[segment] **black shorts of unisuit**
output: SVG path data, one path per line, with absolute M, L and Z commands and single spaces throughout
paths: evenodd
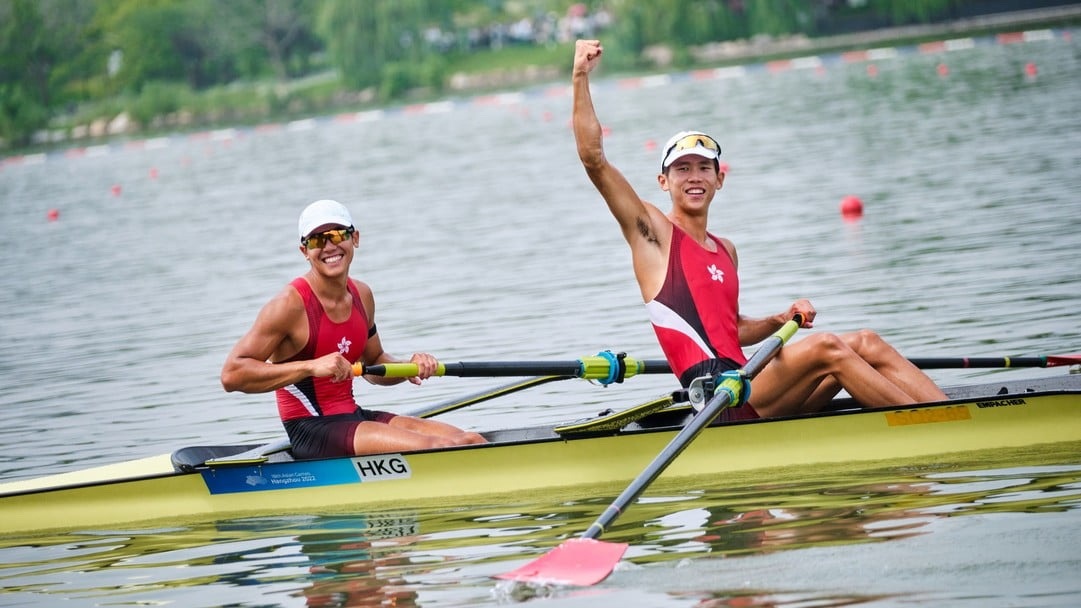
M 398 415 L 388 412 L 358 408 L 353 413 L 298 418 L 284 421 L 283 424 L 291 443 L 291 452 L 296 459 L 349 456 L 354 455 L 354 439 L 357 427 L 361 422 L 370 421 L 387 423 Z

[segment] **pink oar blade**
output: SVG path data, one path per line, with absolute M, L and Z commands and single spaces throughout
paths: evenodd
M 629 546 L 625 543 L 612 543 L 589 538 L 575 538 L 566 541 L 540 557 L 512 571 L 494 576 L 495 578 L 542 585 L 591 586 L 605 579 L 613 570 Z
M 1054 355 L 1046 356 L 1048 368 L 1049 367 L 1061 365 L 1074 365 L 1081 364 L 1081 353 L 1076 354 Z

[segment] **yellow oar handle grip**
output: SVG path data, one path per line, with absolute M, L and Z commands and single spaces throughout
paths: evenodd
M 796 313 L 793 318 L 784 324 L 782 326 L 774 335 L 780 339 L 783 343 L 787 343 L 793 336 L 803 323 L 804 319 L 802 314 Z
M 597 380 L 604 384 L 609 384 L 615 382 L 622 382 L 622 380 L 645 372 L 645 362 L 621 354 L 616 355 L 606 351 L 601 354 L 579 358 L 580 370 L 578 377 L 589 380 Z
M 367 374 L 378 376 L 400 378 L 409 378 L 417 376 L 419 372 L 418 366 L 413 363 L 392 363 L 380 364 L 366 367 L 361 363 L 357 362 L 352 365 L 353 376 L 359 376 Z M 434 376 L 443 376 L 445 373 L 445 367 L 441 362 L 438 366 Z

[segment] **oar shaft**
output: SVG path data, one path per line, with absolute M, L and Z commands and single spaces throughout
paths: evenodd
M 539 361 L 446 363 L 439 363 L 434 376 L 481 377 L 523 376 L 540 376 L 544 375 L 578 377 L 581 371 L 581 362 L 575 361 L 555 361 L 543 362 Z M 354 363 L 354 374 L 402 378 L 414 377 L 419 374 L 418 366 L 413 363 L 388 363 L 369 366 Z
M 596 355 L 573 360 L 561 361 L 460 362 L 454 363 L 439 363 L 435 376 L 483 377 L 520 376 L 557 376 L 601 380 L 613 379 L 617 381 L 637 375 L 651 373 L 668 373 L 670 369 L 666 360 L 640 360 L 629 357 L 604 356 Z M 357 363 L 353 365 L 354 375 L 368 375 L 409 378 L 418 375 L 418 366 L 412 363 L 390 363 L 368 366 Z
M 532 376 L 549 375 L 578 377 L 581 371 L 581 363 L 575 360 L 559 362 L 525 361 L 504 363 L 496 362 L 461 362 L 441 364 L 440 375 L 445 376 L 474 377 L 506 376 Z
M 726 391 L 718 391 L 697 415 L 679 432 L 650 464 L 613 502 L 582 535 L 582 538 L 595 539 L 629 506 L 638 498 L 641 494 L 694 439 L 707 426 L 729 405 L 731 394 Z M 799 316 L 795 319 L 787 322 L 760 347 L 743 368 L 745 375 L 752 379 L 780 350 L 783 345 L 794 335 L 800 324 Z
M 1008 368 L 1051 367 L 1057 365 L 1070 364 L 1069 360 L 1065 362 L 1057 361 L 1068 357 L 1040 356 L 1026 356 L 1024 357 L 914 357 L 909 359 L 913 364 L 922 369 L 977 368 Z M 1073 363 L 1081 363 L 1081 359 L 1079 359 Z
M 435 376 L 477 377 L 550 376 L 571 377 L 598 380 L 605 380 L 613 375 L 613 358 L 596 355 L 573 360 L 559 361 L 529 361 L 440 363 Z M 910 362 L 922 369 L 975 368 L 1012 368 L 1049 367 L 1081 364 L 1081 354 L 1009 357 L 910 357 Z M 356 363 L 353 367 L 355 376 L 365 374 L 390 377 L 412 377 L 418 374 L 417 365 L 410 363 L 391 363 L 369 366 Z M 635 375 L 669 373 L 671 368 L 666 360 L 642 360 L 626 357 L 621 360 L 625 367 L 623 378 L 629 378 Z

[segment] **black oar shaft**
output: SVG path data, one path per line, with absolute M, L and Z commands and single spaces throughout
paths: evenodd
M 486 362 L 461 362 L 444 364 L 445 371 L 443 375 L 465 377 L 525 376 L 539 376 L 544 375 L 578 377 L 582 365 L 578 360 L 573 361 L 548 361 Z
M 439 363 L 435 376 L 479 377 L 550 376 L 573 377 L 612 382 L 619 382 L 634 375 L 667 373 L 671 370 L 666 360 L 640 360 L 606 352 L 573 360 L 553 361 L 492 361 Z M 411 377 L 417 375 L 418 369 L 415 363 L 399 362 L 366 366 L 358 362 L 353 364 L 353 374 L 393 377 Z
M 574 360 L 554 361 L 494 361 L 441 363 L 437 376 L 481 377 L 552 376 L 584 378 L 605 381 L 610 374 L 615 360 L 598 356 L 590 356 Z M 1047 367 L 1081 364 L 1081 354 L 1009 357 L 910 357 L 909 361 L 921 369 L 977 368 L 1014 368 Z M 366 366 L 356 362 L 353 373 L 379 376 L 408 377 L 416 375 L 417 367 L 410 363 L 394 363 Z M 670 368 L 666 360 L 639 360 L 628 357 L 620 362 L 625 364 L 626 378 L 635 375 L 670 373 Z M 621 381 L 623 375 L 615 374 L 607 381 Z
M 922 369 L 976 368 L 1008 368 L 1031 367 L 1048 367 L 1048 358 L 1044 356 L 1029 356 L 1027 357 L 914 357 L 909 359 L 913 364 Z
M 731 397 L 729 392 L 718 392 L 705 406 L 669 443 L 636 479 L 623 491 L 582 535 L 582 538 L 595 539 L 630 505 L 638 498 L 641 494 L 689 445 L 729 404 Z M 753 378 L 772 359 L 801 324 L 797 319 L 789 322 L 767 340 L 749 360 L 743 368 L 746 377 Z

